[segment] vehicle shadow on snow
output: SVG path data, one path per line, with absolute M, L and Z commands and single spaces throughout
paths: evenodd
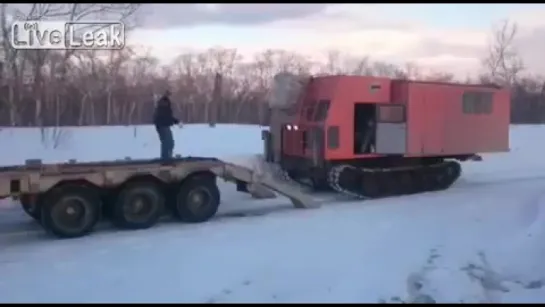
M 230 208 L 230 202 L 223 204 L 226 208 L 221 209 L 216 216 L 206 222 L 197 224 L 183 223 L 171 216 L 167 210 L 157 225 L 149 229 L 144 229 L 139 231 L 147 231 L 151 233 L 156 229 L 162 229 L 166 227 L 183 229 L 207 226 L 211 223 L 226 222 L 241 218 L 245 219 L 286 214 L 300 213 L 324 209 L 329 209 L 341 206 L 354 205 L 363 208 L 373 205 L 397 205 L 397 200 L 418 197 L 422 197 L 423 194 L 407 196 L 398 196 L 372 200 L 363 200 L 326 192 L 313 195 L 314 199 L 320 204 L 321 208 L 305 209 L 295 209 L 288 199 L 280 196 L 274 202 L 262 204 L 257 200 L 244 200 L 244 207 L 236 206 Z M 57 240 L 57 238 L 45 232 L 39 223 L 30 217 L 19 206 L 0 211 L 0 246 L 7 246 L 22 245 L 43 240 Z M 103 217 L 93 232 L 87 237 L 92 238 L 97 235 L 108 235 L 124 233 L 128 234 L 139 230 L 125 230 L 115 228 L 109 220 Z M 60 239 L 63 241 L 72 239 Z M 74 238 L 77 240 L 82 238 Z
M 514 182 L 520 182 L 541 180 L 545 180 L 545 176 L 539 175 L 532 176 L 516 176 L 518 177 L 509 176 L 503 177 L 505 178 L 500 177 L 496 179 L 477 180 L 465 177 L 461 177 L 458 181 L 454 183 L 451 189 L 459 189 L 464 188 L 462 189 L 473 188 L 479 188 L 485 186 L 503 184 L 511 184 Z
M 285 202 L 278 203 L 273 206 L 242 209 L 231 209 L 223 212 L 219 212 L 216 216 L 206 222 L 195 224 L 181 222 L 175 218 L 166 210 L 158 224 L 148 229 L 137 230 L 123 229 L 115 228 L 113 224 L 107 218 L 103 218 L 98 224 L 90 235 L 81 238 L 67 239 L 59 239 L 45 232 L 39 223 L 27 215 L 23 210 L 18 207 L 11 208 L 0 212 L 0 246 L 4 247 L 29 244 L 39 241 L 48 241 L 55 240 L 66 241 L 87 239 L 91 239 L 96 236 L 127 234 L 143 231 L 153 234 L 155 230 L 168 228 L 175 229 L 183 229 L 201 227 L 205 227 L 211 223 L 229 222 L 235 218 L 250 218 L 257 217 L 294 210 L 301 211 L 294 208 L 287 198 Z

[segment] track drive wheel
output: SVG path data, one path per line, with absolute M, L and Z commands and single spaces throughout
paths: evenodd
M 363 194 L 367 197 L 372 198 L 377 198 L 381 196 L 382 194 L 380 183 L 378 180 L 378 176 L 374 173 L 367 172 L 363 174 L 362 179 L 361 181 Z
M 198 223 L 207 221 L 215 215 L 218 209 L 220 202 L 220 193 L 215 181 L 207 176 L 198 176 L 194 177 L 191 177 L 183 181 L 177 194 L 176 195 L 176 201 L 174 211 L 175 216 L 184 221 L 192 223 Z
M 399 189 L 399 195 L 409 195 L 413 193 L 415 189 L 411 171 L 404 170 L 404 171 L 399 172 L 398 176 L 397 174 L 395 181 L 396 179 L 398 181 Z
M 113 224 L 120 228 L 127 229 L 145 229 L 154 226 L 159 220 L 162 215 L 165 202 L 163 190 L 159 185 L 151 181 L 139 181 L 126 184 L 119 193 L 113 205 L 111 212 L 111 216 Z
M 63 185 L 52 190 L 44 195 L 43 204 L 41 207 L 41 218 L 44 229 L 58 237 L 63 238 L 72 238 L 84 236 L 91 232 L 99 220 L 101 207 L 101 201 L 99 195 L 95 189 L 80 185 Z
M 327 178 L 313 178 L 315 177 L 311 178 L 312 186 L 313 191 L 319 192 L 323 192 L 330 191 L 332 190 L 329 184 L 328 183 Z
M 39 196 L 34 194 L 25 194 L 21 196 L 19 200 L 24 211 L 31 217 L 36 221 L 40 221 L 41 214 L 41 210 L 39 206 Z
M 446 175 L 446 179 L 444 183 L 441 187 L 441 189 L 447 189 L 456 182 L 456 180 L 460 177 L 461 173 L 461 166 L 459 163 L 455 162 L 451 162 L 446 165 L 446 166 L 444 170 L 444 174 Z
M 450 176 L 448 165 L 442 165 L 441 167 L 437 167 L 433 172 L 435 183 L 433 190 L 434 191 L 440 191 L 446 189 L 450 184 L 452 178 Z

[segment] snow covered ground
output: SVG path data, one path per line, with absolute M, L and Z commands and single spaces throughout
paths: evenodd
M 351 201 L 328 203 L 315 210 L 285 210 L 291 206 L 287 199 L 256 200 L 235 191 L 234 185 L 222 184 L 222 208 L 217 218 L 205 224 L 188 225 L 167 221 L 151 229 L 139 231 L 118 231 L 105 224 L 90 236 L 72 240 L 59 240 L 49 237 L 14 204 L 6 200 L 0 201 L 0 302 L 375 302 L 418 301 L 455 302 L 545 302 L 545 172 L 545 143 L 539 142 L 545 134 L 545 126 L 513 126 L 511 132 L 511 153 L 486 155 L 484 162 L 466 162 L 462 179 L 447 191 L 369 201 Z M 157 156 L 159 147 L 154 129 L 143 127 L 82 128 L 42 131 L 35 129 L 0 129 L 0 165 L 19 164 L 30 158 L 39 158 L 46 161 L 62 161 L 74 158 L 81 161 L 113 159 L 126 157 L 141 158 Z M 219 126 L 215 128 L 193 125 L 176 130 L 177 152 L 186 155 L 215 156 L 242 164 L 261 150 L 260 128 L 248 126 Z M 243 217 L 232 217 L 244 212 L 253 214 Z

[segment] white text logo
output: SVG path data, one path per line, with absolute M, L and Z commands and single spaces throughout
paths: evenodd
M 124 24 L 120 22 L 73 22 L 51 21 L 17 21 L 12 24 L 11 31 L 11 44 L 13 48 L 18 49 L 99 49 L 103 50 L 122 49 L 125 45 L 125 31 Z

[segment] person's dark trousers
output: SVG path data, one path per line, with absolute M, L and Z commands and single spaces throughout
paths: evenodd
M 161 143 L 160 156 L 162 160 L 169 160 L 172 158 L 174 146 L 174 141 L 171 129 L 167 126 L 163 127 L 157 127 L 156 125 L 156 129 Z

